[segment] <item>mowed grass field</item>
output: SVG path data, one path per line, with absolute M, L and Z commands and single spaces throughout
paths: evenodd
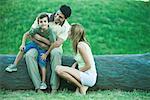
M 19 46 L 20 46 L 22 37 L 25 32 L 29 30 L 37 15 L 41 12 L 53 12 L 57 11 L 61 4 L 67 4 L 71 6 L 72 10 L 72 16 L 68 20 L 69 23 L 80 23 L 85 27 L 87 39 L 89 40 L 94 55 L 117 54 L 141 54 L 150 52 L 150 2 L 145 2 L 130 0 L 0 0 L 0 54 L 17 54 Z M 50 95 L 50 93 L 36 93 L 31 90 L 22 91 L 24 90 L 16 91 L 4 90 L 0 90 L 0 100 L 42 100 L 40 99 L 46 100 L 50 99 L 59 100 L 75 100 L 79 99 L 84 100 L 150 100 L 150 93 L 145 91 L 140 91 L 136 90 L 131 92 L 129 92 L 118 90 L 109 91 L 111 90 L 100 91 L 102 90 L 96 91 L 89 91 L 86 96 L 82 96 L 76 95 L 71 91 L 60 91 L 55 95 Z M 64 55 L 72 55 L 72 48 L 70 40 L 67 40 L 64 44 L 63 49 L 64 47 Z
M 146 92 L 138 91 L 134 90 L 136 91 L 130 92 L 117 90 L 109 91 L 111 90 L 100 91 L 102 90 L 96 91 L 88 91 L 88 94 L 86 95 L 78 95 L 74 93 L 71 91 L 66 90 L 60 91 L 56 94 L 52 95 L 49 93 L 35 93 L 35 92 L 30 90 L 29 92 L 29 90 L 23 91 L 24 90 L 15 91 L 11 92 L 13 91 L 4 90 L 6 91 L 0 91 L 0 100 L 149 100 L 150 98 L 150 93 Z
M 68 20 L 69 23 L 80 23 L 85 27 L 87 39 L 88 39 L 91 45 L 92 50 L 94 55 L 109 54 L 134 54 L 145 53 L 150 52 L 150 10 L 150 2 L 145 2 L 129 0 L 70 0 L 14 0 L 0 0 L 0 16 L 1 14 L 0 23 L 0 54 L 16 54 L 21 43 L 21 40 L 24 33 L 29 30 L 37 15 L 41 12 L 53 12 L 57 11 L 61 4 L 67 4 L 71 6 L 72 10 L 72 16 Z M 72 49 L 71 43 L 68 39 L 64 44 L 64 55 L 71 55 Z

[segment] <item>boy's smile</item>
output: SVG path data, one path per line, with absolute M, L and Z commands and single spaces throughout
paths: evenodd
M 39 19 L 39 26 L 43 29 L 47 29 L 49 24 L 48 21 L 47 17 L 43 17 L 45 18 Z

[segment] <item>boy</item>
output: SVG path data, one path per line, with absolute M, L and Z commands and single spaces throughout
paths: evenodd
M 25 53 L 32 48 L 33 48 L 37 49 L 38 53 L 37 61 L 40 67 L 42 74 L 42 81 L 40 87 L 40 89 L 46 89 L 47 87 L 46 83 L 45 85 L 46 71 L 46 61 L 47 61 L 46 59 L 48 55 L 53 48 L 53 42 L 56 41 L 56 34 L 53 32 L 52 31 L 49 27 L 49 18 L 47 14 L 45 13 L 43 13 L 39 15 L 37 19 L 38 25 L 38 27 L 34 29 L 32 29 L 28 32 L 23 35 L 22 43 L 20 47 L 20 50 L 13 64 L 9 65 L 5 70 L 9 72 L 17 71 L 17 65 L 23 56 L 24 54 Z M 47 49 L 40 46 L 36 43 L 32 41 L 26 45 L 25 44 L 27 38 L 34 39 L 31 37 L 35 37 L 35 38 L 39 36 L 39 35 L 45 38 L 44 39 L 43 41 L 40 41 L 44 44 L 52 45 L 48 48 L 48 51 Z M 37 39 L 36 41 L 38 41 Z

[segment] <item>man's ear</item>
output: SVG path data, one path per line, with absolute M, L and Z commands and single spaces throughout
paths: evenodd
M 39 24 L 39 19 L 37 19 L 37 23 Z

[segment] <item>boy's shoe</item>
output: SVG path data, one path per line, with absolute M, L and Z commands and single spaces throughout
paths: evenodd
M 17 71 L 17 66 L 14 64 L 10 64 L 5 70 L 5 71 L 10 72 Z
M 41 91 L 42 90 L 47 88 L 47 86 L 43 81 L 40 86 Z

